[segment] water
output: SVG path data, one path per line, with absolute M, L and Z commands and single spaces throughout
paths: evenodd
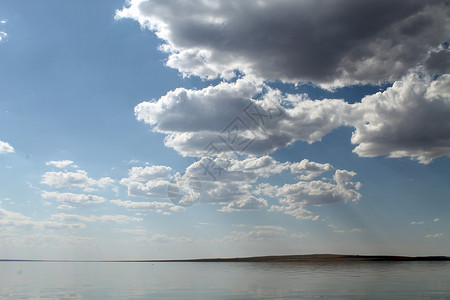
M 0 299 L 209 299 L 371 299 L 450 299 L 450 262 L 380 262 L 316 264 L 294 263 L 193 263 L 99 263 L 23 262 L 0 262 Z

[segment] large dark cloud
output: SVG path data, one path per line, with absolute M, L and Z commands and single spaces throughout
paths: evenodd
M 228 77 L 236 69 L 266 80 L 281 80 L 295 82 L 312 82 L 326 87 L 349 85 L 357 83 L 375 83 L 398 80 L 409 69 L 423 63 L 431 55 L 428 65 L 438 72 L 442 71 L 433 63 L 435 56 L 445 54 L 432 52 L 449 39 L 449 10 L 444 1 L 400 0 L 368 0 L 364 1 L 342 0 L 285 0 L 275 1 L 269 0 L 247 1 L 228 0 L 206 1 L 201 0 L 187 1 L 132 0 L 129 7 L 118 12 L 118 16 L 134 18 L 153 31 L 164 40 L 163 49 L 169 53 L 167 64 L 186 74 L 192 74 L 207 78 L 219 76 Z

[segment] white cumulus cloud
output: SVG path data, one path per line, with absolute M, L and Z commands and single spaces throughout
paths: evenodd
M 450 74 L 444 75 L 434 80 L 420 74 L 413 73 L 394 83 L 392 87 L 383 92 L 365 97 L 362 102 L 354 105 L 355 120 L 353 124 L 355 130 L 351 139 L 352 143 L 358 145 L 354 150 L 360 157 L 371 157 L 385 155 L 396 158 L 401 157 L 409 157 L 415 159 L 424 164 L 430 163 L 434 158 L 450 155 Z
M 54 198 L 55 199 L 59 202 L 61 202 L 65 204 L 96 204 L 105 202 L 104 198 L 100 196 L 93 195 L 69 193 L 51 192 L 44 191 L 41 195 L 43 198 L 48 199 Z
M 108 177 L 101 178 L 98 180 L 88 177 L 87 172 L 83 170 L 77 170 L 74 172 L 46 172 L 42 177 L 41 183 L 49 186 L 53 188 L 70 188 L 74 187 L 81 188 L 91 188 L 94 186 L 105 187 L 114 183 L 114 180 Z
M 127 208 L 127 209 L 146 210 L 154 211 L 161 214 L 168 215 L 175 212 L 183 211 L 185 209 L 181 206 L 178 206 L 168 202 L 148 201 L 139 202 L 116 200 L 111 200 L 110 202 L 116 205 Z
M 422 71 L 414 71 L 397 81 L 383 92 L 364 97 L 360 103 L 350 104 L 341 99 L 313 100 L 302 94 L 287 94 L 263 84 L 244 78 L 231 83 L 222 82 L 218 85 L 199 90 L 177 89 L 152 102 L 143 102 L 135 107 L 136 118 L 152 125 L 154 131 L 166 134 L 165 145 L 174 149 L 184 156 L 212 156 L 225 153 L 233 153 L 255 155 L 264 155 L 292 144 L 297 141 L 318 142 L 331 131 L 342 126 L 349 126 L 355 128 L 350 141 L 356 145 L 354 152 L 363 157 L 387 156 L 395 158 L 402 157 L 409 157 L 425 164 L 438 157 L 450 155 L 450 122 L 448 116 L 450 112 L 450 75 L 446 74 L 434 79 Z M 295 167 L 303 178 L 313 178 L 321 172 L 308 172 L 307 168 L 321 168 L 304 162 Z M 302 173 L 299 168 L 305 168 Z
M 0 141 L 0 154 L 5 153 L 12 153 L 14 152 L 14 148 L 8 143 L 3 141 Z M 1 37 L 0 39 L 1 41 Z
M 69 160 L 63 160 L 59 161 L 50 161 L 46 162 L 46 165 L 51 166 L 53 166 L 57 168 L 64 168 L 68 166 L 73 164 L 73 161 Z

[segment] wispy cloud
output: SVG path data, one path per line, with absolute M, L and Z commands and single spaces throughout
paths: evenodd
M 434 234 L 428 234 L 427 233 L 426 238 L 440 238 L 445 234 L 441 233 L 436 233 Z
M 410 223 L 410 224 L 415 225 L 423 225 L 424 223 L 424 221 L 413 221 L 411 222 Z

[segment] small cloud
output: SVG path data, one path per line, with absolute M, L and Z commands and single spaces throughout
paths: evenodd
M 0 154 L 5 153 L 14 153 L 15 150 L 14 149 L 10 144 L 6 142 L 0 141 Z M 0 41 L 1 41 L 3 37 L 6 37 L 6 33 L 0 31 Z
M 130 234 L 137 235 L 141 236 L 146 235 L 147 231 L 147 230 L 139 228 L 135 228 L 133 229 L 124 229 L 120 230 L 121 232 Z
M 73 161 L 69 160 L 63 160 L 59 161 L 50 161 L 46 162 L 46 165 L 49 166 L 53 166 L 59 168 L 64 168 L 68 166 L 73 164 Z
M 253 226 L 253 229 L 249 231 L 234 231 L 220 239 L 216 239 L 212 240 L 213 243 L 230 242 L 251 242 L 271 240 L 271 241 L 285 239 L 288 235 L 287 231 L 284 227 L 276 226 L 265 225 L 263 226 Z
M 413 221 L 409 224 L 416 225 L 420 225 L 424 224 L 424 221 Z
M 171 237 L 167 235 L 163 234 L 160 234 L 156 233 L 158 234 L 154 234 L 150 237 L 145 237 L 141 236 L 134 239 L 138 242 L 151 243 L 189 243 L 193 241 L 192 239 L 193 238 L 180 236 L 176 237 Z
M 60 205 L 56 208 L 58 209 L 63 210 L 70 210 L 75 208 L 75 207 L 70 205 L 64 204 Z
M 43 191 L 41 195 L 41 196 L 45 199 L 55 198 L 58 202 L 62 202 L 64 204 L 96 204 L 101 203 L 106 201 L 103 197 L 89 194 L 90 195 L 82 194 L 69 193 L 51 192 Z
M 292 233 L 291 235 L 290 233 L 290 238 L 295 239 L 301 239 L 307 237 L 307 235 L 310 233 L 303 234 L 305 233 Z
M 232 212 L 246 210 L 255 210 L 260 209 L 264 207 L 267 207 L 268 203 L 266 199 L 260 198 L 258 198 L 251 196 L 241 199 L 228 203 L 228 205 L 223 207 L 217 211 L 226 212 Z
M 426 238 L 439 238 L 443 236 L 443 233 L 436 233 L 434 234 L 430 234 L 426 235 Z
M 352 232 L 358 233 L 363 231 L 363 230 L 358 228 L 355 228 L 351 229 L 351 233 Z
M 439 218 L 436 218 L 432 221 L 437 222 L 441 221 L 440 220 Z
M 238 227 L 239 228 L 246 227 L 249 225 L 241 224 L 232 224 L 232 227 Z
M 333 224 L 329 224 L 329 225 L 326 226 L 330 228 L 334 231 L 332 232 L 339 233 L 343 233 L 346 231 L 338 229 L 338 227 Z
M 97 191 L 97 189 L 90 187 L 83 189 L 83 192 L 88 193 L 92 193 Z

